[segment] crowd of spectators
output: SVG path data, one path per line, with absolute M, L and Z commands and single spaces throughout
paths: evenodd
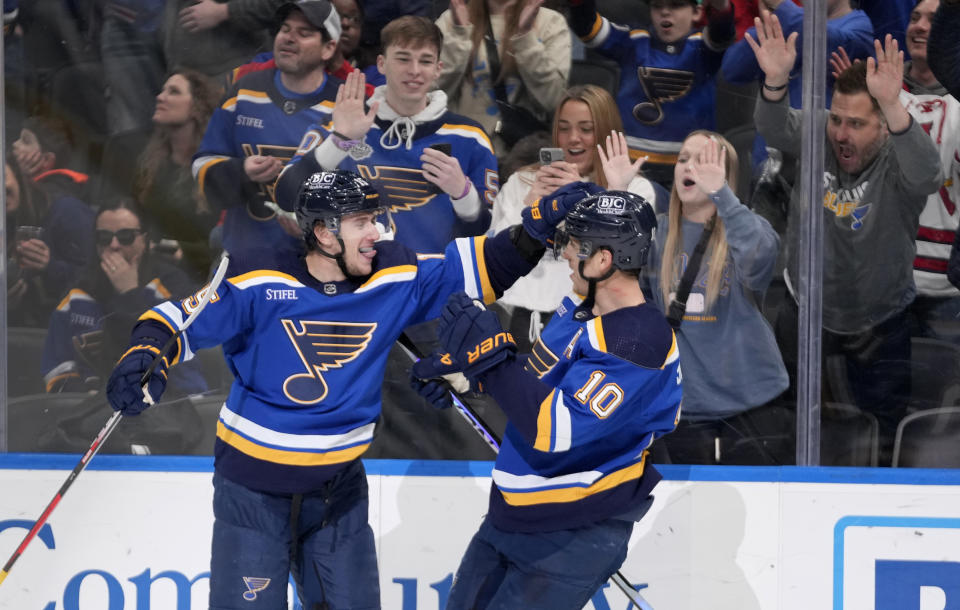
M 655 204 L 660 220 L 651 261 L 642 280 L 646 295 L 674 322 L 685 375 L 684 421 L 659 457 L 694 463 L 789 463 L 793 458 L 799 236 L 801 184 L 791 184 L 799 150 L 803 3 L 799 0 L 456 0 L 444 2 L 373 0 L 108 0 L 46 0 L 20 5 L 4 0 L 8 325 L 48 329 L 41 372 L 49 391 L 96 391 L 117 347 L 109 338 L 118 324 L 162 298 L 187 295 L 202 284 L 220 250 L 232 253 L 231 274 L 249 272 L 279 250 L 298 250 L 303 234 L 287 210 L 303 179 L 319 166 L 356 170 L 375 185 L 392 211 L 394 238 L 423 253 L 437 253 L 451 238 L 501 230 L 519 221 L 522 208 L 576 180 L 635 193 Z M 912 341 L 918 338 L 960 346 L 960 209 L 960 74 L 954 25 L 960 21 L 956 0 L 828 0 L 826 39 L 832 69 L 826 87 L 823 301 L 824 402 L 845 402 L 877 422 L 881 463 L 889 464 L 898 423 L 911 410 Z M 529 348 L 570 286 L 568 266 L 549 257 L 505 295 L 499 306 L 521 344 Z M 752 205 L 753 187 L 736 179 L 771 171 L 762 161 L 773 151 L 783 160 L 785 225 Z M 92 111 L 104 115 L 102 130 L 76 120 L 77 109 L 58 91 L 61 75 L 82 64 L 99 70 Z M 731 142 L 717 131 L 718 94 L 757 110 L 748 124 L 756 142 Z M 690 158 L 704 150 L 716 150 L 727 170 L 709 195 L 692 188 Z M 209 388 L 196 370 L 181 373 L 182 395 Z M 615 69 L 620 77 L 611 91 L 597 85 L 594 72 Z

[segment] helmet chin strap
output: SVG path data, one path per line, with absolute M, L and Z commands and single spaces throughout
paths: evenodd
M 356 283 L 362 283 L 369 275 L 360 276 L 350 273 L 347 268 L 342 254 L 345 252 L 345 245 L 342 239 L 337 235 L 336 237 L 337 241 L 340 246 L 340 253 L 334 254 L 327 252 L 317 243 L 316 251 L 322 255 L 335 261 L 343 274 L 347 279 Z
M 592 310 L 595 303 L 596 287 L 598 283 L 611 277 L 616 269 L 612 264 L 608 271 L 601 276 L 594 278 L 585 276 L 584 272 L 585 260 L 580 260 L 578 266 L 578 275 L 588 282 L 588 292 L 585 299 L 581 304 L 580 308 Z

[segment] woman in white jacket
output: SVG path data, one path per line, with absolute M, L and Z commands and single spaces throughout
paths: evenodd
M 531 165 L 516 171 L 503 186 L 494 202 L 491 232 L 496 232 L 520 222 L 522 209 L 566 184 L 577 181 L 588 181 L 610 190 L 625 190 L 641 195 L 653 205 L 656 193 L 651 182 L 639 174 L 644 159 L 630 162 L 619 112 L 613 99 L 607 91 L 594 85 L 569 87 L 561 100 L 553 122 L 553 145 L 563 151 L 564 159 L 547 165 Z M 517 281 L 498 301 L 511 316 L 511 331 L 522 348 L 525 336 L 533 344 L 546 320 L 572 290 L 569 268 L 565 261 L 556 259 L 549 252 L 531 273 Z

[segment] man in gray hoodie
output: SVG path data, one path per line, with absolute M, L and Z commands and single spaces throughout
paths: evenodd
M 903 56 L 889 34 L 884 45 L 875 40 L 876 57 L 850 67 L 837 77 L 827 122 L 824 166 L 823 297 L 823 353 L 827 367 L 824 371 L 839 370 L 830 389 L 835 399 L 848 400 L 877 416 L 880 426 L 882 456 L 889 451 L 910 390 L 910 340 L 905 311 L 916 295 L 912 270 L 919 217 L 929 194 L 937 190 L 942 181 L 938 151 L 899 100 L 903 73 Z M 754 116 L 759 133 L 777 148 L 799 153 L 801 134 L 800 111 L 791 109 L 785 97 L 791 68 L 796 58 L 796 33 L 785 38 L 776 17 L 763 12 L 755 38 L 747 37 L 765 76 Z M 792 294 L 796 294 L 800 209 L 804 204 L 797 184 L 792 192 L 786 243 L 785 281 Z M 786 359 L 796 358 L 796 304 L 789 298 L 778 315 L 778 333 Z

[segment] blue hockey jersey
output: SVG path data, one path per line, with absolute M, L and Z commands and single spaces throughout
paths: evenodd
M 235 380 L 218 420 L 214 467 L 227 478 L 263 492 L 302 493 L 314 490 L 370 447 L 381 408 L 381 385 L 390 348 L 406 326 L 438 316 L 450 293 L 461 290 L 488 303 L 533 266 L 516 250 L 507 231 L 496 236 L 456 240 L 442 255 L 417 255 L 396 242 L 378 242 L 373 274 L 359 285 L 347 281 L 321 283 L 308 274 L 303 259 L 289 257 L 274 269 L 266 268 L 228 279 L 217 289 L 209 304 L 180 337 L 173 362 L 190 359 L 196 349 L 221 344 Z M 170 333 L 180 328 L 201 299 L 200 294 L 179 302 L 166 302 L 144 313 L 139 325 L 159 324 Z
M 219 209 L 226 210 L 223 226 L 223 247 L 234 255 L 229 272 L 235 274 L 254 268 L 247 261 L 256 260 L 258 252 L 274 249 L 298 252 L 302 240 L 285 232 L 272 211 L 264 206 L 264 201 L 273 201 L 273 185 L 262 185 L 249 180 L 243 169 L 244 158 L 254 155 L 269 155 L 287 161 L 293 156 L 304 134 L 312 124 L 326 122 L 330 116 L 340 81 L 328 75 L 317 90 L 308 94 L 297 94 L 285 89 L 275 68 L 251 73 L 238 81 L 227 95 L 226 100 L 213 114 L 192 165 L 193 174 L 207 200 Z
M 145 281 L 137 288 L 118 294 L 98 267 L 94 267 L 65 296 L 51 315 L 41 360 L 41 367 L 47 392 L 75 392 L 99 389 L 117 359 L 126 349 L 127 333 L 131 324 L 145 309 L 172 297 L 182 297 L 197 288 L 181 270 L 155 260 L 142 260 L 138 272 Z M 181 396 L 208 390 L 198 366 L 189 365 L 170 371 L 170 392 Z
M 385 147 L 383 142 L 391 137 L 384 135 L 394 122 L 378 117 L 363 141 L 367 148 L 363 154 L 345 158 L 338 167 L 357 172 L 373 184 L 390 210 L 396 231 L 395 239 L 418 252 L 440 253 L 452 239 L 483 234 L 489 228 L 492 204 L 499 190 L 497 163 L 489 137 L 475 121 L 446 110 L 444 104 L 434 118 L 416 123 L 409 149 L 404 138 L 398 138 L 396 147 Z M 450 144 L 451 155 L 458 160 L 465 175 L 473 184 L 481 199 L 480 216 L 471 222 L 460 219 L 455 212 L 449 196 L 424 178 L 420 158 L 424 150 L 433 144 Z M 291 203 L 304 179 L 314 172 L 322 171 L 314 156 L 308 153 L 325 140 L 331 132 L 331 125 L 316 124 L 308 130 L 291 164 L 305 167 L 288 167 L 277 183 L 277 201 L 284 209 L 292 209 Z
M 593 25 L 588 34 L 580 37 L 586 45 L 617 61 L 621 69 L 617 101 L 632 159 L 647 155 L 649 164 L 674 165 L 683 140 L 692 131 L 698 129 L 715 129 L 715 76 L 720 67 L 724 48 L 734 36 L 732 12 L 716 13 L 711 11 L 709 27 L 712 37 L 708 38 L 703 32 L 696 32 L 675 43 L 664 43 L 650 30 L 640 29 L 632 30 L 612 23 L 597 13 L 593 13 Z
M 509 421 L 493 473 L 489 518 L 497 527 L 510 531 L 545 531 L 573 528 L 628 513 L 646 498 L 661 476 L 647 461 L 647 451 L 653 440 L 675 429 L 680 416 L 681 374 L 676 338 L 661 313 L 651 304 L 629 307 L 586 320 L 578 319 L 576 302 L 566 297 L 522 366 L 518 361 L 493 370 L 482 379 L 483 386 L 506 411 Z

